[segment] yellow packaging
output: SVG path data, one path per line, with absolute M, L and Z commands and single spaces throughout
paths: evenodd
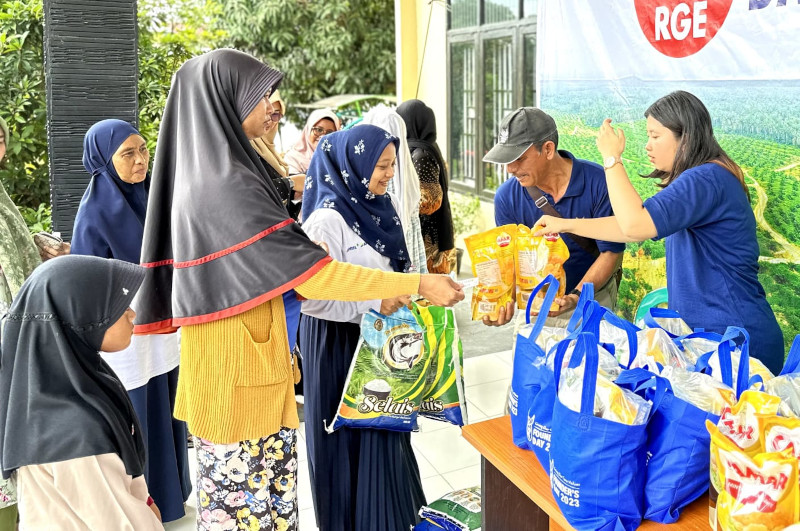
M 564 296 L 566 284 L 566 277 L 563 265 L 570 256 L 568 248 L 562 238 L 556 234 L 534 237 L 532 230 L 524 225 L 518 225 L 515 243 L 515 264 L 518 308 L 525 309 L 532 290 L 548 275 L 552 274 L 559 282 L 558 298 Z M 540 293 L 537 297 L 540 301 L 534 301 L 532 309 L 539 312 L 545 293 Z M 551 311 L 558 310 L 559 306 L 553 303 Z
M 712 502 L 711 523 L 713 528 L 720 531 L 778 531 L 798 522 L 800 515 L 800 487 L 798 483 L 798 460 L 787 450 L 780 452 L 762 452 L 750 457 L 712 423 L 708 420 L 706 424 L 711 436 L 711 466 Z M 717 496 L 715 502 L 713 495 L 717 488 Z
M 800 459 L 800 419 L 776 416 L 768 419 L 764 422 L 764 438 L 766 451 L 771 452 L 791 451 L 795 458 Z
M 779 398 L 759 391 L 747 390 L 741 394 L 739 401 L 733 406 L 724 408 L 717 424 L 721 433 L 733 442 L 746 454 L 751 457 L 765 451 L 764 436 L 764 423 L 771 417 L 775 416 L 781 402 Z
M 502 226 L 465 238 L 465 244 L 471 260 L 473 274 L 478 280 L 478 285 L 473 289 L 472 302 L 472 320 L 480 320 L 486 315 L 492 320 L 497 320 L 500 308 L 513 301 L 514 277 L 514 242 L 517 226 L 510 224 Z

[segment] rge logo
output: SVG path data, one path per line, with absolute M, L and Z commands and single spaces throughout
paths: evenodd
M 657 50 L 667 56 L 677 58 L 686 57 L 698 52 L 712 39 L 723 24 L 729 12 L 733 0 L 712 0 L 692 1 L 670 0 L 634 0 L 638 20 L 646 38 Z

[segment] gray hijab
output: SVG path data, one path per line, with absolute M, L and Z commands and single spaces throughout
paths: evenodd
M 288 214 L 261 159 L 251 145 L 242 128 L 242 122 L 268 92 L 277 88 L 283 75 L 249 55 L 233 50 L 224 49 L 210 52 L 186 62 L 175 74 L 160 128 L 145 226 L 142 259 L 147 272 L 138 304 L 137 332 L 158 332 L 183 325 L 207 322 L 241 313 L 288 291 L 309 278 L 331 260 L 325 251 L 313 244 Z
M 0 459 L 3 477 L 8 478 L 13 471 L 22 466 L 50 463 L 108 453 L 118 453 L 131 477 L 141 475 L 144 467 L 145 449 L 137 419 L 125 389 L 112 370 L 98 354 L 106 331 L 121 317 L 130 304 L 144 277 L 143 268 L 126 262 L 85 256 L 65 256 L 50 260 L 37 268 L 22 287 L 7 314 L 0 347 Z

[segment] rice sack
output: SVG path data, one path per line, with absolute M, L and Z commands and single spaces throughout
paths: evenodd
M 413 431 L 416 427 L 416 421 L 422 398 L 427 386 L 427 373 L 431 360 L 425 347 L 425 327 L 418 322 L 411 310 L 404 307 L 388 317 L 372 311 L 363 316 L 361 324 L 361 336 L 351 364 L 340 404 L 335 418 L 326 428 L 329 433 L 343 426 L 382 429 L 396 431 Z
M 426 386 L 420 406 L 419 415 L 461 426 L 467 422 L 463 375 L 463 350 L 453 309 L 436 306 L 427 306 L 421 303 L 412 305 L 411 310 L 420 325 L 424 326 L 425 332 L 423 337 L 425 350 L 430 362 L 427 369 Z
M 472 265 L 473 274 L 478 280 L 478 285 L 472 290 L 472 320 L 480 320 L 486 315 L 492 320 L 497 320 L 499 315 L 499 309 L 514 300 L 514 242 L 517 226 L 510 224 L 499 227 L 465 238 L 465 243 Z
M 516 297 L 518 309 L 526 309 L 528 300 L 533 289 L 546 277 L 551 274 L 558 280 L 560 286 L 556 297 L 563 297 L 565 293 L 566 281 L 566 275 L 563 265 L 570 256 L 569 250 L 561 237 L 557 234 L 535 237 L 532 230 L 524 225 L 517 225 L 515 246 Z M 537 312 L 541 310 L 541 306 L 545 292 L 541 292 L 531 308 Z M 557 304 L 552 304 L 551 312 L 559 309 Z
M 478 531 L 481 527 L 481 492 L 479 486 L 450 492 L 439 499 L 420 509 L 419 516 L 448 531 Z

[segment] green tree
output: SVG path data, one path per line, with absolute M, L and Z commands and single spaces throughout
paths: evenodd
M 296 123 L 301 121 L 292 103 L 308 103 L 327 96 L 348 93 L 395 94 L 395 74 L 394 9 L 392 0 L 344 0 L 328 2 L 308 0 L 220 0 L 223 10 L 222 25 L 228 35 L 227 45 L 249 52 L 287 74 L 281 86 L 281 93 L 288 103 L 290 120 Z
M 221 13 L 220 5 L 212 0 L 138 0 L 138 57 L 139 77 L 138 92 L 139 114 L 139 130 L 153 152 L 172 77 L 179 67 L 188 59 L 220 46 L 225 33 L 217 24 Z
M 7 154 L 0 168 L 0 179 L 16 205 L 31 207 L 35 210 L 41 203 L 49 203 L 49 192 L 45 92 L 43 65 L 43 13 L 41 0 L 21 0 L 1 3 L 0 8 L 0 77 L 3 81 L 4 90 L 0 91 L 0 113 L 9 125 L 11 137 Z

